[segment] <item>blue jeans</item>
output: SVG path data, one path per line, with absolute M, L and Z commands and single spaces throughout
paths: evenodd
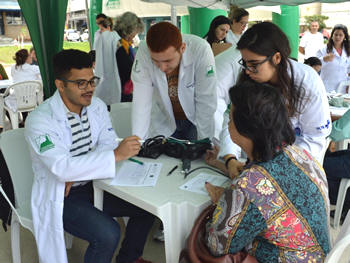
M 335 204 L 336 203 L 339 186 L 342 178 L 350 178 L 350 150 L 342 150 L 331 153 L 327 152 L 325 156 L 323 166 L 327 176 L 328 185 L 329 189 L 329 196 L 331 204 Z M 348 191 L 345 199 L 344 206 L 346 212 L 350 207 L 350 191 Z
M 85 254 L 84 259 L 84 263 L 110 263 L 119 241 L 121 235 L 119 223 L 112 218 L 126 216 L 130 217 L 126 229 L 125 237 L 123 241 L 122 246 L 116 259 L 117 263 L 129 263 L 133 262 L 143 254 L 143 250 L 148 233 L 152 226 L 154 221 L 153 215 L 129 203 L 106 192 L 104 194 L 104 203 L 103 212 L 93 206 L 93 190 L 91 182 L 83 186 L 72 187 L 68 197 L 65 198 L 64 203 L 63 218 L 64 230 L 73 235 L 89 242 L 89 245 Z
M 175 131 L 171 136 L 177 139 L 188 140 L 197 140 L 197 130 L 196 126 L 189 121 L 190 120 L 184 119 L 186 120 L 176 120 L 176 125 L 177 127 Z

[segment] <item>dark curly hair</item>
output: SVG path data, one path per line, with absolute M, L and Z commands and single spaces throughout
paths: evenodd
M 211 44 L 217 41 L 217 40 L 215 31 L 217 27 L 223 24 L 228 24 L 231 28 L 231 21 L 226 17 L 222 15 L 221 15 L 214 18 L 211 23 L 208 31 L 204 38 L 207 37 L 207 40 L 210 45 L 213 45 Z M 226 42 L 226 38 L 224 38 L 223 41 Z
M 279 27 L 269 22 L 263 22 L 254 25 L 245 32 L 237 44 L 237 49 L 241 50 L 246 49 L 257 54 L 264 56 L 272 56 L 276 53 L 279 52 L 281 56 L 281 62 L 277 65 L 273 65 L 270 59 L 270 64 L 276 67 L 278 77 L 278 88 L 286 100 L 287 108 L 290 116 L 294 116 L 302 111 L 301 106 L 302 106 L 301 101 L 305 94 L 305 88 L 294 85 L 294 72 L 289 59 L 291 51 L 288 39 L 287 37 Z M 250 78 L 243 70 L 239 81 L 243 81 Z M 288 73 L 290 68 L 290 74 Z
M 231 118 L 235 125 L 238 132 L 242 135 L 253 141 L 253 150 L 252 154 L 255 161 L 264 162 L 271 160 L 277 155 L 284 146 L 293 144 L 295 140 L 295 134 L 291 124 L 285 104 L 285 100 L 279 90 L 275 87 L 265 84 L 256 82 L 252 80 L 246 80 L 229 89 L 229 95 L 232 103 L 233 111 Z

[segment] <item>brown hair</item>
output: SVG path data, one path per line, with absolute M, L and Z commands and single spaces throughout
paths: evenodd
M 244 17 L 249 15 L 249 12 L 246 10 L 235 5 L 230 5 L 230 12 L 229 10 L 228 18 L 232 21 L 238 22 Z
M 169 48 L 171 46 L 172 46 L 177 50 L 179 50 L 182 44 L 182 37 L 180 32 L 178 28 L 174 25 L 168 22 L 160 22 L 150 27 L 150 28 L 147 33 L 147 39 L 146 41 L 149 48 L 152 52 L 162 52 Z
M 26 61 L 29 55 L 29 53 L 27 49 L 20 49 L 20 50 L 16 52 L 14 57 L 13 58 L 16 62 L 16 66 L 14 67 L 18 68 L 17 67 L 22 65 L 25 64 Z

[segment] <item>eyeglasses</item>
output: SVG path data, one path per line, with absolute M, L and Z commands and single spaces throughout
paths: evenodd
M 271 56 L 266 57 L 264 60 L 263 60 L 259 62 L 253 63 L 249 66 L 247 66 L 246 61 L 245 61 L 242 59 L 241 58 L 238 62 L 244 70 L 247 70 L 253 73 L 258 73 L 257 67 L 262 64 L 268 61 L 273 57 Z
M 78 89 L 83 90 L 87 88 L 88 86 L 89 85 L 94 88 L 97 86 L 100 79 L 99 77 L 95 76 L 89 80 L 70 80 L 63 78 L 57 78 L 60 80 L 64 82 L 66 82 L 73 83 L 77 85 Z

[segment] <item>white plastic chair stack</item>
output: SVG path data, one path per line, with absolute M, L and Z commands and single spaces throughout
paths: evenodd
M 12 127 L 12 129 L 17 129 L 19 121 L 19 114 L 23 112 L 29 112 L 35 109 L 36 106 L 40 104 L 43 100 L 43 90 L 41 82 L 37 81 L 28 81 L 16 83 L 7 88 L 7 89 L 3 95 L 5 101 L 4 108 L 9 114 Z
M 33 233 L 33 228 L 31 208 L 31 194 L 34 175 L 32 169 L 30 153 L 24 135 L 24 128 L 21 128 L 13 130 L 7 131 L 1 134 L 0 141 L 0 147 L 7 165 L 10 174 L 14 189 L 15 199 L 15 208 L 11 203 L 0 185 L 0 191 L 9 203 L 12 210 L 11 233 L 11 243 L 13 263 L 21 263 L 20 242 L 20 225 L 21 225 L 29 230 Z M 72 241 L 72 236 L 66 236 L 66 247 L 70 249 Z
M 131 111 L 132 103 L 130 102 L 125 102 L 121 103 L 116 103 L 111 105 L 111 111 L 110 113 L 112 125 L 118 137 L 123 138 L 127 137 L 132 135 L 131 120 Z
M 335 244 L 333 248 L 327 256 L 325 262 L 326 263 L 339 263 L 343 253 L 350 244 L 350 211 L 349 211 L 341 228 L 336 240 Z M 350 262 L 348 258 L 348 262 Z

